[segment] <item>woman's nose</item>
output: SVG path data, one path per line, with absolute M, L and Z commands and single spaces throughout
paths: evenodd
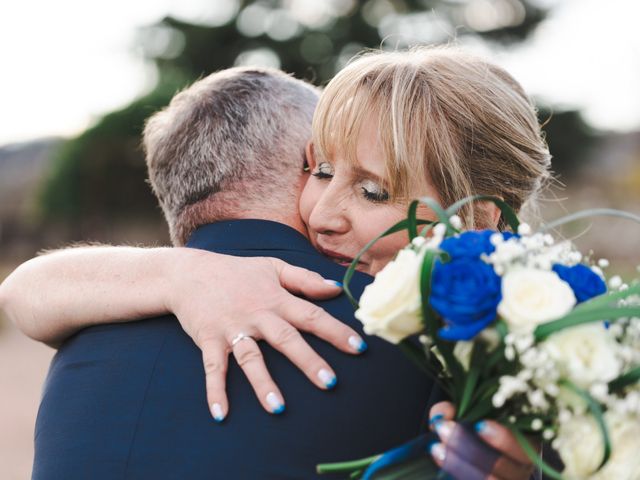
M 346 233 L 349 229 L 348 211 L 346 197 L 330 187 L 323 191 L 323 193 L 314 207 L 310 215 L 309 220 L 310 227 L 317 232 L 325 234 L 329 234 L 333 233 L 338 234 Z

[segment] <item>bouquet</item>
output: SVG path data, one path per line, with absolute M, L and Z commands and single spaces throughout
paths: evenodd
M 431 198 L 413 201 L 407 217 L 367 245 L 361 255 L 379 238 L 406 229 L 412 241 L 376 277 L 365 290 L 358 306 L 347 287 L 360 255 L 354 261 L 345 277 L 345 290 L 357 308 L 356 317 L 363 323 L 365 333 L 376 335 L 396 344 L 436 381 L 456 407 L 459 421 L 496 420 L 510 429 L 532 461 L 550 478 L 640 479 L 640 282 L 624 283 L 619 276 L 604 275 L 609 262 L 585 257 L 570 242 L 554 238 L 549 232 L 562 224 L 594 215 L 615 215 L 640 222 L 640 218 L 630 213 L 604 209 L 579 212 L 549 224 L 534 233 L 528 225 L 521 223 L 512 209 L 499 198 L 476 196 L 464 199 L 445 210 Z M 423 436 L 387 453 L 352 462 L 318 465 L 319 472 L 342 472 L 364 479 L 429 478 L 426 441 Z M 462 231 L 462 221 L 456 214 L 467 202 L 488 201 L 495 203 L 513 232 L 481 231 Z M 543 461 L 527 439 L 550 443 L 565 465 L 560 473 Z M 415 216 L 419 202 L 428 206 L 438 215 L 438 222 L 421 221 Z M 412 341 L 411 336 L 419 336 L 419 342 Z

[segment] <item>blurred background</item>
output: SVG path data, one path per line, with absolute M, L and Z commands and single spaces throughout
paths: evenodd
M 3 73 L 0 81 L 0 279 L 42 248 L 56 248 L 76 241 L 125 242 L 129 244 L 164 245 L 169 243 L 161 213 L 145 180 L 145 166 L 139 142 L 144 119 L 168 102 L 176 91 L 210 72 L 231 66 L 257 64 L 278 67 L 319 85 L 323 85 L 356 53 L 365 47 L 402 48 L 410 45 L 455 42 L 488 56 L 509 70 L 535 99 L 551 151 L 557 180 L 541 201 L 541 218 L 550 220 L 570 211 L 591 207 L 613 207 L 640 213 L 640 36 L 637 32 L 640 4 L 634 0 L 371 0 L 114 0 L 107 2 L 24 0 L 1 5 L 0 47 Z M 33 454 L 32 433 L 42 383 L 53 350 L 22 337 L 8 321 L 0 319 L 0 478 L 28 478 Z M 639 262 L 640 227 L 623 221 L 604 219 L 575 225 L 563 232 L 596 256 L 610 259 L 611 268 L 630 278 Z

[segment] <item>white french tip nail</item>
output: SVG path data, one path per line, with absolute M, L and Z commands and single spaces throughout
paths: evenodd
M 441 443 L 436 443 L 431 446 L 430 451 L 431 454 L 435 459 L 441 461 L 439 462 L 444 462 L 446 455 L 446 451 L 444 445 Z
M 438 435 L 441 440 L 446 442 L 452 435 L 454 426 L 453 422 L 449 421 L 442 421 L 435 424 L 435 428 Z
M 267 393 L 266 399 L 267 403 L 271 409 L 272 413 L 276 414 L 280 414 L 284 411 L 285 407 L 283 402 L 277 394 L 273 392 Z
M 214 403 L 211 407 L 211 409 L 212 415 L 215 421 L 219 422 L 223 421 L 225 417 L 223 412 L 222 407 L 219 403 Z
M 361 353 L 365 351 L 368 348 L 366 343 L 365 343 L 363 339 L 357 336 L 350 336 L 348 340 L 349 345 L 355 350 Z
M 326 369 L 321 369 L 318 373 L 318 377 L 323 384 L 324 384 L 326 388 L 330 389 L 334 388 L 337 382 L 336 376 L 330 371 Z

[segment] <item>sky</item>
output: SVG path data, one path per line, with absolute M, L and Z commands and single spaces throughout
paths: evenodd
M 123 106 L 152 87 L 155 80 L 153 68 L 144 62 L 134 48 L 137 28 L 155 22 L 169 13 L 185 20 L 214 24 L 223 22 L 235 13 L 230 2 L 223 0 L 115 0 L 97 2 L 82 0 L 16 0 L 3 2 L 0 8 L 0 53 L 3 74 L 0 78 L 0 145 L 45 136 L 72 136 L 93 123 L 101 114 Z M 577 107 L 583 109 L 586 120 L 598 129 L 626 131 L 640 129 L 640 34 L 636 24 L 640 16 L 640 0 L 537 0 L 556 5 L 550 16 L 527 43 L 510 50 L 487 52 L 514 75 L 531 95 L 558 107 Z

